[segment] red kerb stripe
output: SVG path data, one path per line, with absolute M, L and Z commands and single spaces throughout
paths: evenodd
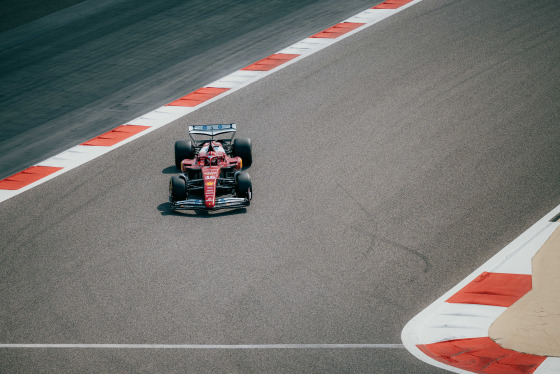
M 449 303 L 480 304 L 506 307 L 510 306 L 532 289 L 532 284 L 531 275 L 519 274 L 494 273 L 484 272 L 458 292 L 445 301 Z
M 37 166 L 33 166 L 0 181 L 0 189 L 5 190 L 17 190 L 41 179 L 62 169 L 61 167 Z
M 219 95 L 229 90 L 229 88 L 203 87 L 176 100 L 166 105 L 173 106 L 193 107 L 198 105 Z
M 274 54 L 265 58 L 240 70 L 255 71 L 268 71 L 281 65 L 301 55 L 297 54 L 289 54 L 277 53 L 279 54 Z
M 488 337 L 479 337 L 481 338 L 459 339 L 417 346 L 421 351 L 430 357 L 438 361 L 448 365 L 476 373 L 509 374 L 528 374 L 533 373 L 546 358 L 545 356 L 540 356 L 522 353 L 503 348 Z
M 414 0 L 388 0 L 384 2 L 373 7 L 372 9 L 396 9 Z
M 150 126 L 126 125 L 122 125 L 84 143 L 81 145 L 92 146 L 111 146 L 116 144 L 142 131 L 146 130 Z
M 329 38 L 333 39 L 345 34 L 365 24 L 363 23 L 358 23 L 344 22 L 333 26 L 310 37 L 313 38 Z

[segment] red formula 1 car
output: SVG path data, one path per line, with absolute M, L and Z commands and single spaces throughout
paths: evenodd
M 252 184 L 249 174 L 244 170 L 252 165 L 252 152 L 250 138 L 235 138 L 236 124 L 215 124 L 206 125 L 189 126 L 189 135 L 192 140 L 180 140 L 175 143 L 175 165 L 183 173 L 170 179 L 169 198 L 172 210 L 215 210 L 229 208 L 249 207 L 252 196 Z M 194 136 L 203 137 L 197 140 Z

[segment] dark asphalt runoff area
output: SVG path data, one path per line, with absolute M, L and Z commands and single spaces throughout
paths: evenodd
M 400 13 L 118 149 L 0 204 L 0 343 L 261 345 L 268 344 L 399 344 L 402 329 L 409 320 L 560 203 L 560 114 L 560 4 L 556 1 L 423 1 Z M 444 373 L 412 357 L 405 349 L 168 349 L 0 348 L 0 372 L 237 373 Z M 246 210 L 206 214 L 169 212 L 166 184 L 173 173 L 173 142 L 186 137 L 189 124 L 237 122 L 240 136 L 253 139 L 253 204 Z M 57 117 L 54 103 L 45 103 L 55 122 L 93 116 L 113 127 L 108 118 L 128 119 L 170 101 L 183 85 L 201 86 L 212 77 L 243 67 L 247 63 L 229 55 L 270 54 L 281 48 L 254 29 L 258 42 L 236 39 L 219 48 L 229 61 L 212 64 L 176 81 L 163 79 L 190 65 L 190 59 L 150 67 L 132 88 L 138 101 L 128 102 L 126 92 L 106 90 L 94 75 L 77 85 L 100 96 Z M 112 56 L 103 42 L 90 50 L 100 64 L 110 64 Z M 126 28 L 112 33 L 116 45 L 135 44 L 135 37 Z M 318 27 L 325 28 L 361 10 L 354 9 Z M 62 88 L 71 69 L 59 59 Z M 292 43 L 306 36 L 294 31 L 294 40 L 281 34 L 272 38 Z M 164 25 L 174 24 L 174 11 L 158 18 Z M 162 92 L 155 103 L 141 89 Z M 129 109 L 107 111 L 102 102 Z M 74 123 L 61 136 L 72 139 Z M 268 23 L 280 25 L 285 14 Z M 32 139 L 51 128 L 47 123 Z M 151 51 L 150 64 L 160 53 Z M 63 51 L 67 43 L 53 46 Z
M 0 180 L 129 121 L 294 43 L 370 7 L 371 1 L 357 0 L 312 0 L 263 2 L 258 0 L 224 0 L 216 1 L 194 0 L 137 1 L 133 0 L 89 0 L 0 34 Z

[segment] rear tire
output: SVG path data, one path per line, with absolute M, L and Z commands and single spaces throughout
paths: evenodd
M 181 140 L 175 142 L 175 166 L 181 171 L 181 164 L 184 159 L 194 159 L 195 155 L 194 147 L 191 140 Z
M 178 176 L 172 176 L 170 182 L 169 188 L 170 198 L 172 202 L 181 201 L 186 199 L 187 197 L 186 180 Z
M 236 177 L 235 189 L 238 197 L 245 198 L 251 200 L 252 196 L 252 185 L 250 177 L 247 172 L 240 172 Z
M 244 169 L 249 168 L 252 164 L 252 149 L 251 140 L 248 138 L 236 138 L 233 142 L 233 148 L 232 153 L 234 157 L 241 157 Z

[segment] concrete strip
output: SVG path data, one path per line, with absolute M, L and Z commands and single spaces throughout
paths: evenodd
M 549 356 L 560 356 L 560 300 L 559 296 L 560 284 L 560 233 L 559 226 L 532 259 L 533 274 L 533 286 L 532 290 L 501 314 L 491 326 L 489 330 L 489 336 L 503 347 L 521 352 Z

